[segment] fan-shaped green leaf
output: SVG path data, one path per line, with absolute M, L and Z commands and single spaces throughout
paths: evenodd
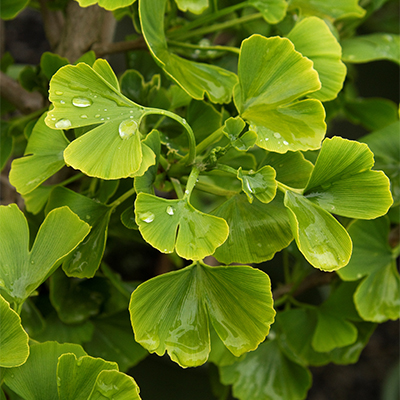
M 213 215 L 224 218 L 227 222 L 229 226 L 229 235 L 226 242 L 216 249 L 214 256 L 221 262 L 228 264 L 233 262 L 242 263 L 262 262 L 273 258 L 274 254 L 288 246 L 293 239 L 286 210 L 283 204 L 282 195 L 278 192 L 276 198 L 271 202 L 267 204 L 262 203 L 256 199 L 250 205 L 245 195 L 239 195 L 233 196 L 214 211 Z
M 310 17 L 302 20 L 292 29 L 287 37 L 291 40 L 297 50 L 304 56 L 312 60 L 314 69 L 317 71 L 322 85 L 321 89 L 307 96 L 323 101 L 332 100 L 337 97 L 338 92 L 342 89 L 343 84 L 346 74 L 346 68 L 341 59 L 341 47 L 327 25 L 323 20 L 316 17 Z
M 233 87 L 237 82 L 237 78 L 235 74 L 217 66 L 190 61 L 179 57 L 168 50 L 167 43 L 164 34 L 164 12 L 167 0 L 146 0 L 139 3 L 139 11 L 142 27 L 144 37 L 154 57 L 168 75 L 191 96 L 196 99 L 201 100 L 206 93 L 213 103 L 226 103 L 230 102 Z
M 358 5 L 359 0 L 333 0 L 328 3 L 324 0 L 289 0 L 289 9 L 300 9 L 302 15 L 314 15 L 323 18 L 328 18 L 332 20 L 346 18 L 346 17 L 359 18 L 363 17 L 366 12 L 363 8 Z
M 272 24 L 276 24 L 282 20 L 285 16 L 288 5 L 285 0 L 249 0 L 249 3 L 254 7 L 261 12 L 264 18 L 268 23 Z
M 77 0 L 80 6 L 83 7 L 87 7 L 92 5 L 97 4 L 107 10 L 115 10 L 118 8 L 126 7 L 134 3 L 137 0 Z
M 208 8 L 209 4 L 208 0 L 175 0 L 175 1 L 177 5 L 180 10 L 185 12 L 187 11 L 191 12 L 195 14 L 201 14 L 204 10 Z
M 317 73 L 313 68 L 313 63 L 295 50 L 293 45 L 288 39 L 276 37 L 266 38 L 259 35 L 254 35 L 242 42 L 238 66 L 239 84 L 235 87 L 234 100 L 241 117 L 250 124 L 250 129 L 258 134 L 257 145 L 268 150 L 280 153 L 290 151 L 318 149 L 325 132 L 326 126 L 324 120 L 325 114 L 322 104 L 314 99 L 297 101 L 296 100 L 321 88 Z
M 343 53 L 343 61 L 351 63 L 364 63 L 372 61 L 385 59 L 400 64 L 400 36 L 395 34 L 385 33 L 375 33 L 372 34 L 345 39 L 342 43 Z
M 17 191 L 23 195 L 31 192 L 47 179 L 58 171 L 65 165 L 63 153 L 69 142 L 61 130 L 56 132 L 45 125 L 44 120 L 46 113 L 37 121 L 30 136 L 28 144 L 26 148 L 24 157 L 14 160 L 12 166 L 10 173 L 10 183 L 16 187 Z
M 356 291 L 354 298 L 357 310 L 363 319 L 375 322 L 383 322 L 389 319 L 395 320 L 400 318 L 400 277 L 396 267 L 395 259 L 396 255 L 390 247 L 388 243 L 389 227 L 389 221 L 387 217 L 383 217 L 369 221 L 356 221 L 349 228 L 349 234 L 351 235 L 354 245 L 353 253 L 349 263 L 339 274 L 342 279 L 347 280 L 356 280 L 364 278 Z
M 105 398 L 111 398 L 117 400 L 140 400 L 139 391 L 139 387 L 131 376 L 122 373 L 114 370 L 103 370 L 98 376 L 92 392 L 88 398 L 88 400 L 102 400 Z
M 75 248 L 63 262 L 63 269 L 67 275 L 82 278 L 89 278 L 93 277 L 99 267 L 104 251 L 106 243 L 109 221 L 112 211 L 110 207 L 68 189 L 61 187 L 56 187 L 51 193 L 48 204 L 46 208 L 46 212 L 55 208 L 66 205 L 83 220 L 87 222 L 92 228 L 86 239 Z
M 54 400 L 58 400 L 57 389 L 57 365 L 59 357 L 63 354 L 68 353 L 72 353 L 79 357 L 86 355 L 82 347 L 76 344 L 68 344 L 70 343 L 61 344 L 54 342 L 36 343 L 34 342 L 30 344 L 30 354 L 27 361 L 23 365 L 19 367 L 7 369 L 4 378 L 4 383 L 12 390 L 25 400 L 35 400 L 39 399 Z
M 207 360 L 210 350 L 210 340 L 209 323 L 211 323 L 220 338 L 228 349 L 236 356 L 255 349 L 268 333 L 275 314 L 272 305 L 269 276 L 248 266 L 210 267 L 201 263 L 196 263 L 181 270 L 159 276 L 143 283 L 133 292 L 130 305 L 131 319 L 136 340 L 151 352 L 163 355 L 167 350 L 172 360 L 185 367 L 200 365 Z
M 233 395 L 240 400 L 282 400 L 286 399 L 297 400 L 304 399 L 309 388 L 312 380 L 310 371 L 304 367 L 288 359 L 281 350 L 277 340 L 267 340 L 258 347 L 255 351 L 251 352 L 242 360 L 231 365 L 220 368 L 221 380 L 223 384 L 233 384 Z
M 84 356 L 78 357 L 74 354 L 63 354 L 58 358 L 57 373 L 57 382 L 59 398 L 63 400 L 87 400 L 91 393 L 96 382 L 98 375 L 104 370 L 114 370 L 118 371 L 118 365 L 112 362 L 108 362 L 100 358 L 95 358 L 88 356 Z
M 74 249 L 86 236 L 90 229 L 89 225 L 80 219 L 67 207 L 55 209 L 48 214 L 40 228 L 31 250 L 28 249 L 29 237 L 28 224 L 23 214 L 16 205 L 0 206 L 0 252 L 2 256 L 0 260 L 0 267 L 1 289 L 7 292 L 16 302 L 21 304 L 46 278 L 57 267 L 57 263 Z
M 371 171 L 374 162 L 372 153 L 365 144 L 335 137 L 324 141 L 313 171 L 304 193 L 307 199 L 311 202 L 330 212 L 351 218 L 368 219 L 379 217 L 386 213 L 393 202 L 390 191 L 390 182 L 382 171 Z
M 197 260 L 214 253 L 215 249 L 225 241 L 228 235 L 229 229 L 227 223 L 222 219 L 211 215 L 205 214 L 197 210 L 189 203 L 188 199 L 174 200 L 163 199 L 146 193 L 140 193 L 137 197 L 135 205 L 136 222 L 144 239 L 154 247 L 165 253 L 171 253 L 175 249 L 178 255 L 187 259 Z
M 323 209 L 312 203 L 307 199 L 300 195 L 287 191 L 284 202 L 289 211 L 289 215 L 292 231 L 298 247 L 309 263 L 315 267 L 325 271 L 332 271 L 341 268 L 347 264 L 351 256 L 352 246 L 351 240 L 347 232 L 333 216 Z
M 50 82 L 50 100 L 55 108 L 49 112 L 45 120 L 46 124 L 53 129 L 67 129 L 98 124 L 95 128 L 76 139 L 67 147 L 64 153 L 65 162 L 73 167 L 82 171 L 86 174 L 104 179 L 117 179 L 135 175 L 141 167 L 142 157 L 146 149 L 153 161 L 145 160 L 147 166 L 154 164 L 154 156 L 148 147 L 141 143 L 139 128 L 141 120 L 146 112 L 144 108 L 132 102 L 121 94 L 115 86 L 117 81 L 110 68 L 106 65 L 104 60 L 98 59 L 92 68 L 83 62 L 75 66 L 68 65 L 59 69 Z
M 33 214 L 38 214 L 45 206 L 47 202 L 51 192 L 55 186 L 47 185 L 49 186 L 40 186 L 28 193 L 23 196 L 24 201 L 25 205 L 27 211 Z
M 23 364 L 27 360 L 29 353 L 28 336 L 21 324 L 21 320 L 19 316 L 15 311 L 11 309 L 9 303 L 0 295 L 0 322 L 1 320 L 0 329 L 0 367 L 7 367 L 5 368 L 15 367 Z

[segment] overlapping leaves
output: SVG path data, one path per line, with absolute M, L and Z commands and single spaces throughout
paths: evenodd
M 207 360 L 210 350 L 210 323 L 226 347 L 236 356 L 255 349 L 268 333 L 274 318 L 275 312 L 272 306 L 272 296 L 270 288 L 270 281 L 267 275 L 260 271 L 247 266 L 211 267 L 199 262 L 181 270 L 159 276 L 143 283 L 132 294 L 130 306 L 131 319 L 136 341 L 150 351 L 162 355 L 167 351 L 172 360 L 184 367 L 201 365 Z

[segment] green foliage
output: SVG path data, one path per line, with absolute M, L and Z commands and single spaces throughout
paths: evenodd
M 167 356 L 182 368 L 207 365 L 212 375 L 215 398 L 227 399 L 230 393 L 239 400 L 304 400 L 311 385 L 310 366 L 356 363 L 377 324 L 400 317 L 400 276 L 395 262 L 400 253 L 398 237 L 400 189 L 399 107 L 392 99 L 360 97 L 357 92 L 357 64 L 378 60 L 400 64 L 398 34 L 373 30 L 367 23 L 386 2 L 347 0 L 254 0 L 230 2 L 195 0 L 79 0 L 74 5 L 81 12 L 94 4 L 114 12 L 115 18 L 130 17 L 135 33 L 115 49 L 125 49 L 128 69 L 96 57 L 102 50 L 99 43 L 72 64 L 61 54 L 45 51 L 38 66 L 16 67 L 10 54 L 1 60 L 2 71 L 15 75 L 24 89 L 40 93 L 51 105 L 21 117 L 6 100 L 2 104 L 0 167 L 6 172 L 10 165 L 9 180 L 21 197 L 19 204 L 0 206 L 0 335 L 1 399 L 139 399 L 139 387 L 129 373 L 150 353 Z M 335 124 L 339 119 L 362 126 L 367 133 L 358 140 L 335 136 Z M 1 18 L 12 19 L 27 6 L 27 1 L 1 1 Z M 66 2 L 40 4 L 43 12 L 64 9 Z M 177 391 L 161 397 L 178 399 Z

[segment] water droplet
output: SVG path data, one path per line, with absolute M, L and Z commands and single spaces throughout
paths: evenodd
M 55 118 L 51 118 L 52 121 L 55 121 L 57 119 Z
M 61 129 L 66 129 L 70 127 L 71 125 L 71 121 L 67 119 L 60 119 L 59 121 L 55 123 L 55 127 Z
M 104 121 L 104 118 L 99 119 L 102 121 Z
M 121 138 L 121 139 L 126 140 L 128 139 L 135 134 L 137 129 L 137 125 L 136 121 L 132 120 L 125 120 L 120 123 L 119 128 L 119 134 Z
M 60 104 L 65 104 L 65 101 L 64 100 L 60 100 Z
M 174 215 L 174 211 L 175 211 L 173 207 L 172 206 L 168 206 L 166 210 L 167 214 L 172 215 L 170 216 Z
M 92 97 L 96 98 L 99 96 L 95 95 Z
M 107 109 L 105 107 L 104 111 L 107 112 Z
M 31 264 L 34 264 L 36 262 L 33 260 L 31 260 Z
M 73 97 L 72 103 L 74 106 L 82 108 L 88 107 L 92 105 L 92 101 L 90 99 L 83 97 L 75 97 L 74 99 Z
M 4 280 L 0 279 L 0 287 L 5 287 L 5 283 Z
M 285 139 L 283 142 L 284 145 L 289 145 L 289 144 Z
M 88 116 L 84 114 L 83 113 L 80 117 L 84 119 L 87 119 L 88 117 Z
M 131 110 L 130 113 L 133 113 L 133 110 Z
M 261 243 L 257 243 L 257 246 L 261 248 L 262 246 L 262 244 Z
M 265 138 L 265 141 L 268 141 L 269 139 L 270 138 Z
M 105 118 L 108 120 L 110 120 L 110 117 Z
M 64 94 L 62 93 L 64 92 L 57 90 L 56 89 L 55 94 L 60 96 Z
M 147 212 L 139 214 L 139 217 L 143 222 L 150 223 L 154 220 L 155 216 L 152 212 Z
M 189 194 L 189 190 L 186 189 L 185 192 L 186 196 L 187 195 Z
M 100 114 L 96 114 L 95 117 L 95 118 L 99 118 L 100 116 Z
M 274 137 L 278 139 L 282 137 L 281 136 L 280 133 L 276 132 L 274 133 Z

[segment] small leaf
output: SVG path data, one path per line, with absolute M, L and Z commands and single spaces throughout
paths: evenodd
M 326 126 L 324 120 L 325 114 L 322 104 L 318 101 L 312 99 L 308 100 L 294 101 L 321 88 L 317 73 L 313 68 L 313 63 L 294 50 L 293 44 L 287 39 L 278 37 L 266 38 L 259 35 L 254 35 L 242 42 L 238 66 L 239 84 L 235 87 L 234 100 L 241 117 L 250 124 L 250 129 L 256 132 L 258 136 L 256 144 L 264 149 L 280 153 L 285 153 L 289 150 L 294 151 L 301 150 L 318 149 L 325 132 Z
M 53 400 L 58 400 L 57 389 L 57 363 L 60 356 L 66 353 L 72 353 L 79 357 L 86 355 L 82 347 L 76 344 L 68 344 L 70 343 L 61 344 L 54 342 L 37 343 L 33 342 L 30 346 L 30 354 L 27 361 L 23 365 L 19 367 L 7 369 L 4 378 L 4 383 L 12 390 L 25 400 L 36 400 L 40 399 Z
M 10 173 L 10 183 L 16 187 L 17 191 L 23 195 L 31 192 L 65 165 L 63 153 L 69 142 L 62 131 L 56 132 L 45 125 L 44 121 L 46 114 L 43 114 L 35 125 L 31 134 L 23 157 L 13 161 Z
M 188 199 L 176 200 L 168 200 L 144 193 L 139 193 L 135 203 L 135 208 L 136 222 L 144 239 L 160 251 L 166 253 L 171 253 L 175 249 L 178 255 L 187 259 L 197 260 L 214 253 L 215 249 L 223 243 L 227 238 L 229 229 L 227 224 L 223 219 L 203 213 L 197 210 L 189 203 Z
M 216 209 L 213 214 L 226 220 L 229 226 L 229 236 L 225 243 L 215 250 L 214 256 L 221 262 L 228 264 L 233 262 L 240 263 L 259 263 L 273 258 L 275 253 L 288 246 L 293 239 L 288 217 L 283 202 L 282 195 L 278 192 L 276 198 L 271 202 L 267 204 L 261 202 L 256 199 L 250 205 L 245 195 L 239 195 L 233 196 Z
M 164 34 L 164 13 L 167 0 L 148 0 L 139 2 L 139 13 L 144 37 L 149 48 L 153 56 L 169 77 L 185 90 L 189 95 L 198 100 L 202 100 L 206 94 L 213 103 L 229 103 L 232 95 L 232 90 L 237 81 L 237 76 L 233 73 L 217 66 L 190 61 L 182 58 L 172 53 L 168 50 L 167 43 Z M 192 3 L 199 4 L 198 1 Z
M 240 400 L 273 400 L 282 399 L 300 400 L 304 399 L 308 390 L 311 386 L 312 377 L 310 371 L 304 367 L 288 359 L 281 350 L 277 340 L 268 340 L 263 343 L 254 351 L 247 354 L 246 358 L 231 365 L 220 368 L 221 380 L 223 384 L 233 384 L 233 395 Z
M 209 324 L 210 322 L 225 345 L 235 356 L 239 356 L 247 351 L 255 349 L 268 333 L 275 314 L 272 305 L 269 276 L 248 266 L 210 267 L 201 263 L 196 263 L 181 270 L 165 274 L 149 280 L 138 287 L 132 294 L 130 306 L 131 320 L 136 340 L 151 352 L 162 355 L 167 351 L 173 361 L 184 367 L 201 365 L 207 360 L 210 350 L 210 339 Z
M 208 0 L 175 0 L 176 3 L 178 7 L 181 11 L 187 12 L 187 11 L 191 12 L 195 14 L 200 14 L 202 13 L 208 8 L 209 4 Z
M 309 181 L 304 192 L 305 197 L 311 202 L 330 212 L 352 218 L 367 219 L 376 218 L 386 214 L 393 201 L 389 188 L 391 184 L 382 171 L 370 171 L 374 163 L 373 154 L 366 145 L 355 141 L 350 141 L 336 136 L 331 139 L 325 139 Z
M 351 63 L 364 63 L 377 60 L 388 60 L 400 64 L 400 36 L 398 35 L 387 33 L 376 33 L 372 34 L 359 36 L 343 40 L 342 42 L 343 54 L 343 61 Z
M 303 18 L 292 30 L 287 37 L 291 40 L 294 45 L 296 50 L 306 57 L 313 61 L 313 67 L 318 73 L 322 85 L 321 89 L 307 96 L 323 101 L 333 100 L 342 88 L 344 80 L 346 76 L 346 68 L 341 59 L 341 47 L 327 25 L 323 20 L 316 17 Z
M 256 171 L 243 172 L 241 168 L 238 169 L 237 175 L 238 179 L 242 182 L 242 188 L 248 198 L 249 202 L 252 203 L 253 201 L 253 195 L 259 200 L 264 203 L 268 203 L 273 200 L 276 194 L 277 187 L 277 183 L 275 179 L 276 173 L 274 169 L 270 166 L 266 166 Z
M 298 247 L 309 263 L 315 267 L 325 271 L 333 271 L 343 267 L 347 264 L 351 256 L 352 246 L 351 240 L 347 232 L 333 216 L 323 209 L 312 203 L 307 199 L 300 195 L 287 191 L 285 197 L 284 205 L 288 208 L 292 231 Z
M 39 230 L 31 250 L 28 249 L 29 237 L 28 224 L 23 214 L 16 205 L 0 206 L 0 252 L 2 256 L 0 262 L 1 289 L 5 290 L 17 303 L 21 304 L 47 277 L 58 266 L 58 262 L 75 248 L 88 234 L 90 227 L 76 216 L 68 207 L 59 208 L 50 212 L 45 219 Z
M 285 0 L 251 0 L 248 2 L 260 12 L 262 13 L 263 17 L 268 23 L 272 24 L 276 24 L 284 19 L 288 5 Z
M 57 382 L 59 398 L 64 400 L 87 400 L 92 391 L 98 376 L 103 370 L 114 370 L 118 371 L 118 366 L 116 363 L 108 362 L 100 358 L 95 358 L 88 356 L 84 356 L 78 357 L 74 354 L 63 354 L 58 358 L 57 373 Z
M 137 0 L 77 0 L 80 6 L 83 7 L 87 7 L 92 5 L 97 4 L 101 7 L 105 8 L 107 10 L 116 10 L 116 9 L 129 6 L 135 2 Z
M 21 319 L 15 311 L 11 309 L 9 303 L 0 295 L 0 322 L 1 320 L 0 329 L 0 367 L 4 367 L 7 368 L 19 366 L 25 363 L 29 355 L 29 346 L 28 344 L 29 338 L 21 324 Z
M 58 69 L 68 64 L 69 63 L 67 58 L 62 57 L 57 54 L 56 54 L 49 52 L 44 52 L 41 57 L 40 62 L 40 66 L 41 70 L 47 79 L 50 80 L 52 76 L 56 73 Z
M 383 217 L 369 221 L 356 221 L 349 228 L 349 234 L 351 235 L 354 245 L 353 253 L 349 263 L 339 274 L 343 280 L 357 280 L 364 278 L 356 291 L 354 298 L 357 309 L 360 315 L 364 320 L 382 323 L 390 319 L 395 320 L 400 318 L 400 276 L 396 266 L 394 251 L 390 247 L 388 243 L 389 227 L 389 221 L 387 217 Z

